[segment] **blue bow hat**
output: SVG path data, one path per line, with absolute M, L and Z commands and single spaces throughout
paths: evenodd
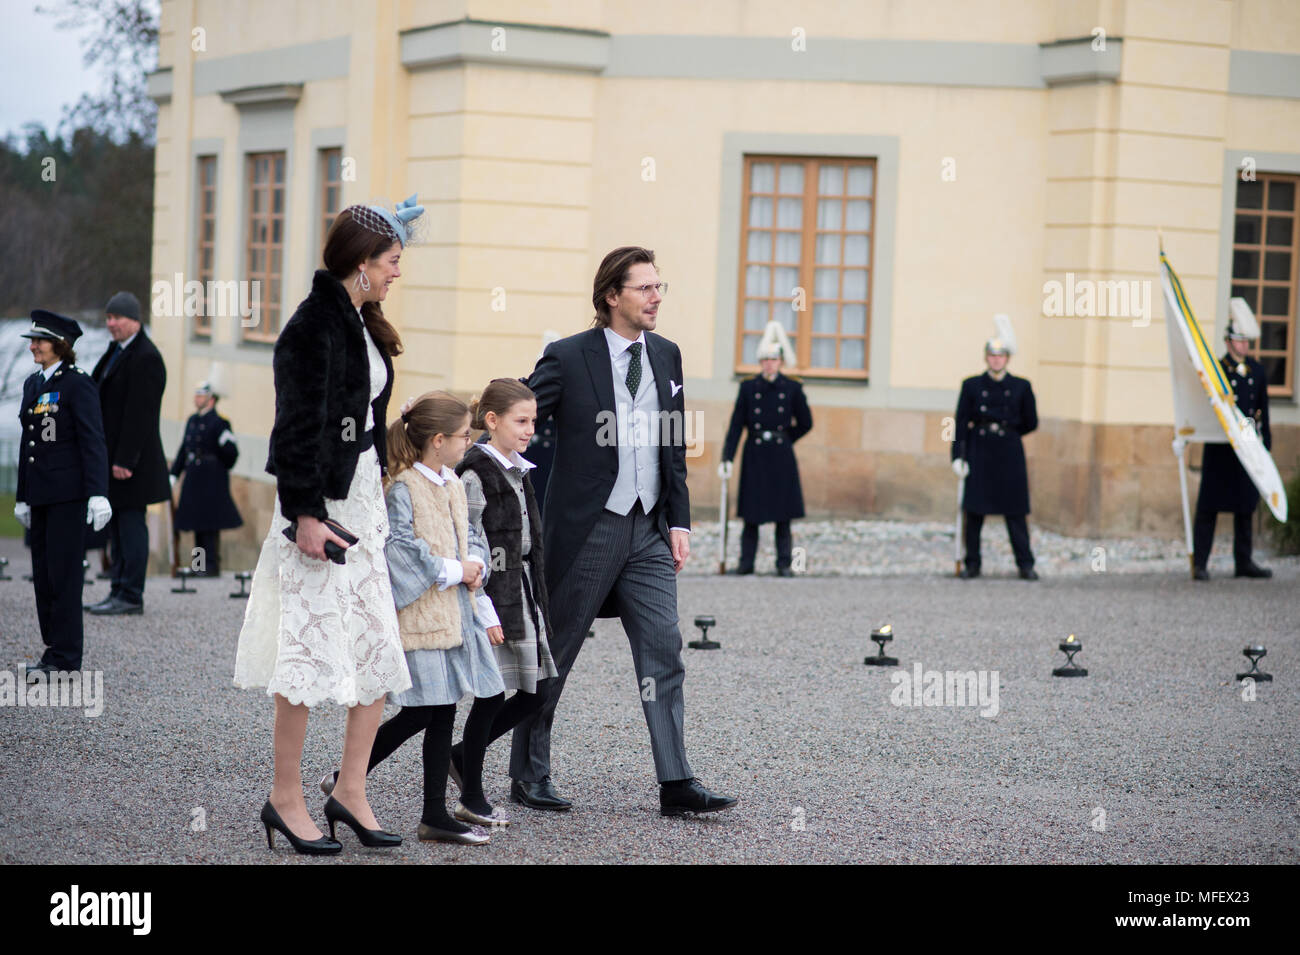
M 397 203 L 395 210 L 391 211 L 381 206 L 369 206 L 370 210 L 379 215 L 392 228 L 404 248 L 411 239 L 414 228 L 413 224 L 425 211 L 423 206 L 417 204 L 417 195 L 413 193 L 410 197 Z

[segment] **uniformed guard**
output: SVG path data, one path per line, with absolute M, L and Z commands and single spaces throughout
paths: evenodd
M 1252 557 L 1252 520 L 1259 498 L 1258 491 L 1228 443 L 1207 443 L 1204 448 L 1201 483 L 1198 495 L 1193 534 L 1193 578 L 1201 581 L 1210 579 L 1207 568 L 1218 512 L 1229 511 L 1234 515 L 1234 557 L 1236 577 L 1269 578 L 1273 572 L 1254 563 Z M 1232 389 L 1237 407 L 1244 416 L 1253 420 L 1266 449 L 1272 450 L 1266 373 L 1261 363 L 1247 354 L 1250 340 L 1259 336 L 1258 324 L 1248 311 L 1231 313 L 1225 337 L 1228 352 L 1219 360 Z
M 953 470 L 964 482 L 965 560 L 960 574 L 964 580 L 981 575 L 980 536 L 985 514 L 1003 514 L 1021 579 L 1037 581 L 1026 518 L 1030 510 L 1026 461 L 1021 437 L 1035 430 L 1038 424 L 1035 399 L 1029 380 L 1011 375 L 1005 368 L 1015 349 L 1014 331 L 1005 315 L 996 317 L 998 335 L 985 343 L 986 373 L 963 380 L 957 406 L 951 455 Z
M 175 517 L 177 531 L 193 531 L 202 564 L 194 568 L 199 575 L 220 577 L 220 530 L 240 527 L 243 522 L 230 493 L 229 472 L 236 462 L 239 453 L 229 421 L 216 412 L 219 396 L 215 372 L 212 377 L 198 386 L 193 397 L 196 411 L 188 420 L 182 444 L 170 469 L 172 488 L 183 475 L 180 498 Z
M 30 532 L 33 584 L 40 630 L 46 648 L 39 664 L 28 671 L 28 679 L 34 681 L 51 672 L 81 669 L 84 637 L 82 609 L 84 534 L 87 523 L 97 531 L 107 524 L 113 512 L 107 499 L 108 466 L 98 390 L 88 373 L 76 366 L 73 345 L 82 332 L 75 320 L 41 309 L 31 311 L 32 327 L 21 336 L 31 340 L 29 348 L 40 369 L 24 382 L 20 415 L 22 439 L 14 515 Z
M 748 430 L 739 485 L 737 512 L 744 522 L 739 566 L 732 572 L 739 575 L 753 574 L 757 549 L 759 524 L 775 522 L 776 566 L 778 576 L 793 576 L 790 521 L 806 514 L 793 444 L 812 429 L 812 416 L 800 382 L 781 373 L 782 363 L 792 364 L 796 355 L 781 323 L 769 322 L 756 352 L 762 373 L 741 383 L 722 452 L 720 476 L 729 477 L 742 430 Z

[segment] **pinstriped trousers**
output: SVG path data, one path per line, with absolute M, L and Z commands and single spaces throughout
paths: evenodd
M 535 715 L 517 726 L 513 733 L 510 767 L 511 779 L 536 782 L 550 775 L 550 744 L 555 711 L 566 681 L 598 610 L 611 592 L 615 593 L 632 652 L 637 682 L 648 727 L 657 778 L 660 782 L 690 778 L 693 774 L 685 754 L 682 640 L 678 624 L 677 587 L 671 552 L 652 515 L 646 515 L 638 502 L 626 516 L 604 510 L 570 568 L 548 599 L 552 618 L 551 651 L 560 675 L 539 685 L 539 692 L 547 692 L 547 700 Z

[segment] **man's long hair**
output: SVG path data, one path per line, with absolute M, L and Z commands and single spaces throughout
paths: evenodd
M 592 301 L 595 308 L 593 326 L 604 328 L 609 326 L 612 318 L 610 308 L 606 300 L 607 294 L 611 291 L 618 293 L 626 280 L 631 266 L 642 263 L 655 264 L 655 253 L 650 249 L 629 246 L 617 248 L 606 255 L 599 266 L 593 282 L 593 292 Z

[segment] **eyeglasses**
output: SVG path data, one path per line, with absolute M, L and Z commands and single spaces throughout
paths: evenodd
M 660 296 L 666 296 L 668 292 L 668 283 L 662 282 L 660 283 L 635 286 L 633 285 L 623 285 L 622 288 L 630 288 L 638 290 L 644 297 L 648 297 L 652 289 L 657 291 Z

